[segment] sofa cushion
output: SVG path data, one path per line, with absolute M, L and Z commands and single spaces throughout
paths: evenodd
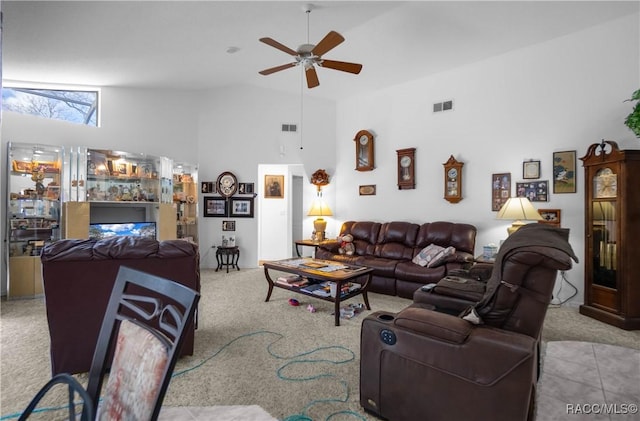
M 424 267 L 429 265 L 436 256 L 441 255 L 445 248 L 441 246 L 435 244 L 431 244 L 421 250 L 418 254 L 416 254 L 412 260 L 414 263 Z M 442 257 L 439 258 L 442 259 Z
M 454 255 L 456 251 L 454 247 L 450 246 L 445 248 L 439 252 L 428 262 L 427 267 L 432 268 L 430 267 L 435 267 L 443 264 L 447 261 L 449 257 Z
M 410 260 L 414 254 L 416 236 L 419 228 L 418 224 L 400 221 L 382 223 L 380 230 L 374 254 L 379 257 L 400 260 Z
M 366 221 L 362 221 L 358 222 L 354 221 L 348 221 L 343 224 L 340 232 L 340 236 L 348 234 L 353 235 L 353 243 L 355 246 L 355 250 L 354 255 L 373 255 L 374 253 L 375 245 L 380 231 L 381 223 Z

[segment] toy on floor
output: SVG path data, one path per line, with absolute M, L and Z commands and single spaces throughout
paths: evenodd
M 289 305 L 294 306 L 298 306 L 300 305 L 299 301 L 293 298 L 292 298 L 288 300 Z

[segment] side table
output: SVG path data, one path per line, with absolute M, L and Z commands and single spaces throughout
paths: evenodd
M 240 254 L 238 246 L 228 247 L 218 246 L 216 251 L 216 255 L 217 265 L 216 272 L 224 266 L 226 266 L 226 272 L 229 273 L 229 267 L 235 268 L 239 271 L 240 269 L 238 265 L 239 255 Z
M 296 253 L 298 257 L 301 257 L 301 253 L 299 249 L 299 246 L 304 246 L 313 247 L 314 249 L 314 256 L 311 257 L 315 257 L 315 252 L 319 246 L 329 242 L 336 241 L 334 240 L 325 240 L 321 241 L 307 240 L 296 240 L 295 243 Z

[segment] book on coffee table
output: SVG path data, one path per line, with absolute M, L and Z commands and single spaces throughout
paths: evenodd
M 305 262 L 300 264 L 300 266 L 311 268 L 315 269 L 322 268 L 329 266 L 328 264 L 320 262 L 308 261 L 310 262 Z

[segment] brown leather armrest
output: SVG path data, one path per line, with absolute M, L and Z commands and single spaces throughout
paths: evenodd
M 394 323 L 396 326 L 414 331 L 423 335 L 453 343 L 462 343 L 466 341 L 472 329 L 472 325 L 468 322 L 464 320 L 454 316 L 429 310 L 423 308 L 409 307 L 397 314 Z
M 322 242 L 319 246 L 319 247 L 328 251 L 332 253 L 337 254 L 340 246 L 339 242 L 335 240 L 329 240 Z

